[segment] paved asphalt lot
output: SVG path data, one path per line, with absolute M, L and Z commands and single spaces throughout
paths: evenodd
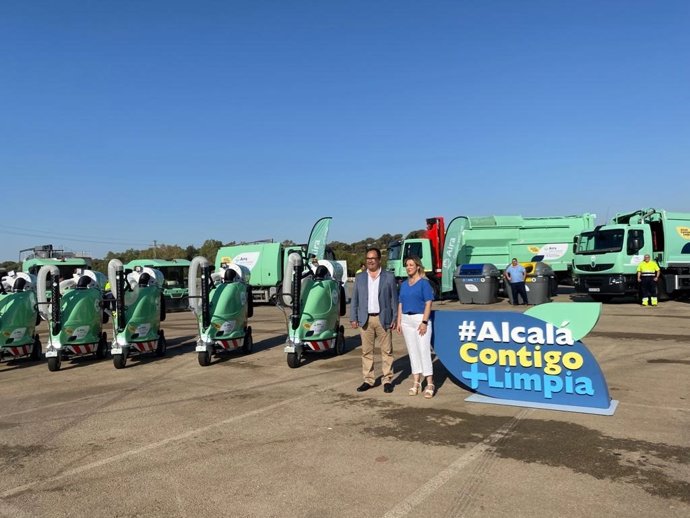
M 385 394 L 380 386 L 363 394 L 354 390 L 361 383 L 359 337 L 348 327 L 347 353 L 341 357 L 313 356 L 300 369 L 288 369 L 282 347 L 285 337 L 285 319 L 276 307 L 258 307 L 252 322 L 256 350 L 251 355 L 227 354 L 207 367 L 199 367 L 193 347 L 196 326 L 190 313 L 170 314 L 164 325 L 169 343 L 168 356 L 129 362 L 125 370 L 115 370 L 111 360 L 82 359 L 64 363 L 61 372 L 50 373 L 45 362 L 18 361 L 0 364 L 0 515 L 16 517 L 31 516 L 185 517 L 206 516 L 402 517 L 519 516 L 690 516 L 690 303 L 675 301 L 650 309 L 627 303 L 606 305 L 594 331 L 584 339 L 605 372 L 612 397 L 621 401 L 615 416 L 609 417 L 469 403 L 465 392 L 435 362 L 438 395 L 431 400 L 408 396 L 409 366 L 401 337 L 395 336 L 397 384 L 393 394 Z M 462 306 L 456 302 L 439 302 L 436 309 L 514 310 L 504 302 L 489 306 Z

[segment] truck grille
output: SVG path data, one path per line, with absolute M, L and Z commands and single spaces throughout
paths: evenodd
M 613 268 L 615 264 L 598 264 L 593 266 L 591 265 L 578 265 L 576 269 L 587 272 L 598 272 L 607 270 Z

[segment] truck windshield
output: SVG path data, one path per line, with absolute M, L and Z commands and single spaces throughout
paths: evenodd
M 421 259 L 424 257 L 422 243 L 420 242 L 413 242 L 411 243 L 406 243 L 405 247 L 404 254 L 403 254 L 405 258 L 414 257 Z
M 402 244 L 399 240 L 388 245 L 388 261 L 395 260 L 400 260 L 401 258 Z
M 622 250 L 624 238 L 624 229 L 613 229 L 609 230 L 604 230 L 581 233 L 578 243 L 577 254 L 589 255 L 598 253 L 619 252 Z

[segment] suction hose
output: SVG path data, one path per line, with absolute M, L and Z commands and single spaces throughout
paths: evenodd
M 297 252 L 291 252 L 288 256 L 283 277 L 282 290 L 282 303 L 286 305 L 292 305 L 293 299 L 292 294 L 293 278 L 293 274 L 297 265 L 300 267 L 300 275 L 297 277 L 301 277 L 301 271 L 303 268 L 303 260 L 301 254 Z
M 37 284 L 37 297 L 39 312 L 44 319 L 52 321 L 52 334 L 58 334 L 61 328 L 60 315 L 60 272 L 56 265 L 43 265 L 38 273 Z M 51 301 L 48 302 L 46 294 L 48 288 L 47 277 L 50 273 L 51 277 Z M 51 309 L 43 309 L 49 305 Z
M 209 284 L 211 281 L 210 264 L 208 260 L 200 255 L 192 259 L 189 269 L 188 280 L 189 304 L 190 308 L 197 316 L 201 314 L 203 327 L 207 328 L 210 324 L 209 292 L 210 292 Z M 200 293 L 197 285 L 197 277 L 201 269 L 201 288 Z
M 301 308 L 300 307 L 301 291 L 303 264 L 303 260 L 301 254 L 293 252 L 288 257 L 283 283 L 283 293 L 290 293 L 290 302 L 292 313 L 290 318 L 292 330 L 298 329 L 299 325 Z
M 112 259 L 108 264 L 108 280 L 110 284 L 112 292 L 115 298 L 116 318 L 116 328 L 117 332 L 123 332 L 126 326 L 126 311 L 124 294 L 125 288 L 125 276 L 123 263 L 117 259 Z
M 210 290 L 212 282 L 211 275 L 211 267 L 208 263 L 201 267 L 201 302 L 202 324 L 203 328 L 206 329 L 210 326 L 210 306 L 209 302 L 210 296 Z

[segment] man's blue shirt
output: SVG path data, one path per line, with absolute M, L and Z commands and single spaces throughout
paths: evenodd
M 510 265 L 506 270 L 506 273 L 510 275 L 510 283 L 520 282 L 524 282 L 526 275 L 525 269 L 522 265 L 518 264 L 515 266 Z

